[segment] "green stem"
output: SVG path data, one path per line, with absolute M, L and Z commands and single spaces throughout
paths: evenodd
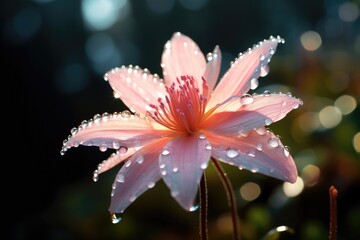
M 200 182 L 200 226 L 200 238 L 203 240 L 207 240 L 208 238 L 207 216 L 208 201 L 207 196 L 207 186 L 206 182 L 205 173 L 204 173 L 202 178 Z
M 239 240 L 238 229 L 237 230 L 238 222 L 237 224 L 238 219 L 237 212 L 237 206 L 233 189 L 232 185 L 226 173 L 218 161 L 214 159 L 211 159 L 213 164 L 215 167 L 221 179 L 225 189 L 227 196 L 229 206 L 231 210 L 232 221 L 233 227 L 233 234 L 234 240 Z

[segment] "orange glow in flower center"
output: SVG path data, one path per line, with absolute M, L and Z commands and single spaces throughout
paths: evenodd
M 148 112 L 148 115 L 160 124 L 170 129 L 190 134 L 198 130 L 204 116 L 207 99 L 208 86 L 204 77 L 202 80 L 202 93 L 196 85 L 194 77 L 190 76 L 182 76 L 178 78 L 176 83 L 174 82 L 169 86 L 165 86 L 167 94 L 165 97 L 165 104 L 162 98 L 158 98 L 158 105 L 151 104 L 150 107 L 154 109 L 154 112 Z

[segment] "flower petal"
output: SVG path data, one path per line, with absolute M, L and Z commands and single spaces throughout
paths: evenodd
M 222 58 L 220 47 L 216 46 L 213 51 L 213 52 L 208 54 L 207 57 L 207 63 L 206 70 L 204 74 L 204 77 L 207 81 L 208 86 L 210 95 L 215 86 L 219 76 L 221 66 L 221 62 Z
M 243 101 L 243 104 L 237 112 L 220 112 L 214 114 L 206 120 L 203 127 L 211 132 L 223 135 L 237 135 L 242 133 L 262 126 L 266 126 L 283 118 L 293 109 L 298 108 L 302 104 L 301 100 L 285 94 L 263 94 L 254 96 L 246 95 L 246 100 L 240 98 L 239 101 Z
M 153 187 L 157 181 L 161 179 L 158 162 L 158 160 L 161 148 L 165 145 L 167 141 L 163 140 L 156 142 L 145 146 L 139 150 L 127 160 L 118 173 L 112 186 L 111 201 L 110 207 L 109 209 L 110 213 L 121 213 L 138 197 L 147 190 Z
M 129 111 L 125 111 L 122 113 L 117 113 L 111 114 L 95 115 L 94 118 L 87 121 L 83 121 L 81 125 L 77 128 L 73 128 L 70 135 L 68 137 L 64 142 L 61 152 L 63 154 L 72 147 L 78 147 L 79 145 L 90 146 L 98 146 L 101 151 L 105 151 L 109 148 L 118 149 L 122 146 L 129 148 L 134 147 L 139 147 L 145 144 L 166 136 L 170 132 L 167 130 L 160 130 L 154 129 L 148 119 L 143 118 L 131 115 Z
M 202 87 L 202 78 L 206 69 L 206 63 L 205 58 L 202 52 L 196 43 L 192 39 L 187 36 L 178 32 L 173 34 L 172 38 L 165 44 L 164 49 L 162 56 L 161 65 L 163 69 L 163 74 L 165 81 L 166 85 L 169 85 L 181 76 L 185 75 L 189 75 L 194 77 L 198 87 Z
M 194 203 L 198 190 L 198 185 L 201 179 L 204 169 L 207 167 L 211 152 L 211 147 L 206 137 L 202 135 L 197 136 L 194 135 L 190 136 L 183 136 L 172 139 L 163 149 L 160 156 L 159 161 L 161 173 L 165 182 L 171 191 L 171 194 L 184 209 L 190 211 L 194 211 Z
M 282 144 L 279 138 L 270 131 L 262 127 L 256 130 L 249 131 L 247 135 L 235 137 L 228 137 L 213 135 L 208 136 L 212 145 L 212 157 L 229 164 L 234 165 L 242 169 L 246 169 L 253 172 L 256 172 L 282 180 L 294 183 L 297 177 L 297 171 L 295 163 L 289 152 L 289 149 Z
M 231 96 L 238 95 L 240 96 L 246 93 L 251 89 L 255 89 L 257 86 L 257 80 L 259 76 L 265 76 L 268 72 L 268 64 L 270 61 L 272 56 L 275 52 L 278 43 L 282 43 L 285 41 L 279 37 L 276 38 L 271 36 L 268 40 L 261 41 L 251 49 L 244 53 L 239 55 L 239 56 L 231 65 L 231 66 L 222 78 L 216 87 L 209 101 L 208 110 L 218 103 L 224 101 Z
M 97 175 L 107 171 L 108 170 L 119 164 L 128 158 L 136 152 L 136 148 L 132 148 L 120 147 L 121 148 L 114 153 L 113 153 L 105 160 L 99 164 L 97 170 L 95 170 L 94 175 L 97 174 Z
M 117 98 L 121 98 L 123 102 L 131 111 L 136 112 L 142 115 L 146 115 L 146 111 L 151 110 L 151 108 L 149 108 L 149 104 L 157 103 L 158 98 L 163 98 L 166 94 L 163 81 L 157 75 L 153 75 L 146 69 L 142 70 L 142 69 L 138 67 L 134 67 L 130 65 L 129 67 L 122 66 L 121 68 L 115 68 L 111 70 L 104 75 L 104 79 L 108 81 L 114 91 L 114 96 Z

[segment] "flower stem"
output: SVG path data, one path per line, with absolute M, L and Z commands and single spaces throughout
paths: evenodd
M 204 173 L 202 178 L 200 182 L 200 226 L 200 236 L 201 240 L 207 240 L 208 238 L 207 216 L 208 201 L 207 196 L 207 186 L 206 182 L 205 173 Z
M 330 223 L 329 238 L 330 240 L 334 240 L 336 239 L 337 225 L 337 199 L 338 191 L 333 185 L 329 188 L 330 202 Z
M 236 203 L 235 196 L 232 185 L 226 173 L 219 162 L 217 160 L 213 159 L 212 158 L 212 162 L 216 169 L 221 179 L 225 189 L 227 195 L 228 201 L 229 206 L 231 210 L 232 221 L 233 227 L 233 234 L 234 240 L 239 240 L 238 229 L 237 230 L 238 223 L 237 225 L 238 220 L 237 211 L 237 207 Z

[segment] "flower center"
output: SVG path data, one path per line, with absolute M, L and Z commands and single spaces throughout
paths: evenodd
M 167 94 L 164 102 L 162 98 L 158 98 L 158 105 L 151 104 L 150 107 L 154 109 L 154 112 L 148 112 L 148 115 L 160 124 L 170 129 L 177 131 L 186 132 L 190 134 L 198 130 L 204 115 L 207 99 L 208 86 L 205 79 L 202 77 L 202 93 L 196 85 L 194 77 L 190 76 L 182 76 L 177 78 L 177 82 L 173 82 L 170 86 L 165 86 Z

